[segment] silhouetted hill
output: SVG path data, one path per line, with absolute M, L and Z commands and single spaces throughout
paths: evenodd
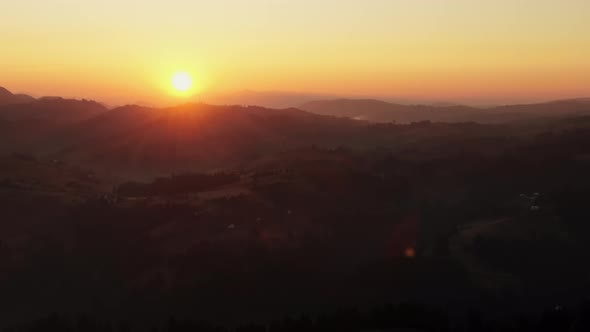
M 13 107 L 6 111 L 8 122 L 0 125 L 8 129 L 0 133 L 5 151 L 19 151 L 66 161 L 103 171 L 138 178 L 192 170 L 207 171 L 232 167 L 280 152 L 313 146 L 330 149 L 345 147 L 359 150 L 376 149 L 396 150 L 417 148 L 422 145 L 457 146 L 457 142 L 468 140 L 479 140 L 502 135 L 517 136 L 532 135 L 548 125 L 544 120 L 516 127 L 504 126 L 486 126 L 474 123 L 458 123 L 454 124 L 418 122 L 409 125 L 373 124 L 368 122 L 315 114 L 295 109 L 278 110 L 252 106 L 216 106 L 204 104 L 192 104 L 162 109 L 133 106 L 126 106 L 107 111 L 95 102 L 55 99 L 42 99 L 30 105 Z M 568 127 L 567 122 L 550 122 L 550 126 Z M 370 102 L 375 105 L 388 105 L 380 102 Z M 48 105 L 57 104 L 54 109 Z
M 435 141 L 439 144 L 454 144 L 457 140 L 476 139 L 505 133 L 511 135 L 516 131 L 509 128 L 486 126 L 470 123 L 459 124 L 415 123 L 411 125 L 377 125 L 352 119 L 318 115 L 295 109 L 274 110 L 260 107 L 218 106 L 203 104 L 188 104 L 183 106 L 163 109 L 130 106 L 114 109 L 56 132 L 41 139 L 38 144 L 32 144 L 30 152 L 128 176 L 149 176 L 195 170 L 206 171 L 235 166 L 281 152 L 314 146 L 331 149 L 342 147 L 362 150 L 371 149 L 402 149 Z
M 296 109 L 270 109 L 254 106 L 216 106 L 205 104 L 192 104 L 162 109 L 137 106 L 126 106 L 110 110 L 95 101 L 65 99 L 57 97 L 44 97 L 29 103 L 0 106 L 0 152 L 22 152 L 66 161 L 103 171 L 137 178 L 188 171 L 208 171 L 232 167 L 280 152 L 313 146 L 331 149 L 342 147 L 360 150 L 375 149 L 395 150 L 414 149 L 423 145 L 458 146 L 457 142 L 503 136 L 518 137 L 535 134 L 549 126 L 569 127 L 571 123 L 549 120 L 552 116 L 586 114 L 588 102 L 581 100 L 568 100 L 544 104 L 505 106 L 486 110 L 462 106 L 412 106 L 393 104 L 375 100 L 340 100 L 309 103 L 305 108 L 322 115 Z M 497 123 L 517 120 L 528 120 L 515 126 L 487 126 L 463 121 L 475 121 Z M 378 124 L 346 118 L 360 118 L 364 113 L 371 121 L 395 121 L 401 123 L 412 122 L 408 125 Z M 419 122 L 426 119 L 434 119 L 442 123 Z
M 299 108 L 313 113 L 336 116 L 341 116 L 374 122 L 391 122 L 406 123 L 423 121 L 452 122 L 473 121 L 483 111 L 472 107 L 457 105 L 438 106 L 426 105 L 405 105 L 385 102 L 380 100 L 366 99 L 359 100 L 349 99 L 316 101 L 305 104 Z
M 535 104 L 512 105 L 489 108 L 478 108 L 455 105 L 440 106 L 420 105 L 406 105 L 396 104 L 375 100 L 363 100 L 340 99 L 334 100 L 315 101 L 304 104 L 299 108 L 307 111 L 318 114 L 347 117 L 375 122 L 391 122 L 406 123 L 420 121 L 451 122 L 462 122 L 499 123 L 530 119 L 536 117 L 579 115 L 590 113 L 590 102 L 586 99 L 566 100 Z
M 27 95 L 21 94 L 14 94 L 2 87 L 0 87 L 0 106 L 4 105 L 8 105 L 28 103 L 32 102 L 36 99 L 32 97 Z
M 552 101 L 544 103 L 530 104 L 513 105 L 499 106 L 492 109 L 494 111 L 500 113 L 516 113 L 531 116 L 541 117 L 542 116 L 563 116 L 582 115 L 586 115 L 590 113 L 590 98 L 579 98 L 577 99 L 573 99 Z
M 52 98 L 41 98 L 25 103 L 10 104 L 0 105 L 0 128 L 2 128 L 0 146 L 0 152 L 5 151 L 18 151 L 28 144 L 36 145 L 40 139 L 53 132 L 61 130 L 76 123 L 91 118 L 108 110 L 99 103 L 92 101 L 67 99 L 51 97 Z
M 108 110 L 96 102 L 50 98 L 41 98 L 33 103 L 0 107 L 1 126 L 6 129 L 0 132 L 2 140 L 0 146 L 5 152 L 18 151 L 65 160 L 119 173 L 123 171 L 136 175 L 163 174 L 190 169 L 207 170 L 235 165 L 277 152 L 314 145 L 330 148 L 345 146 L 357 148 L 390 147 L 412 136 L 423 137 L 442 134 L 451 130 L 443 125 L 425 131 L 423 126 L 417 125 L 400 136 L 400 131 L 390 128 L 374 128 L 362 121 L 318 115 L 295 109 L 274 110 L 260 107 L 224 106 L 215 106 L 203 104 L 193 104 L 163 109 L 129 106 Z M 473 130 L 468 126 L 456 131 Z M 443 134 L 451 138 L 453 133 Z
M 27 103 L 16 104 L 0 106 L 0 114 L 5 120 L 17 123 L 32 123 L 55 124 L 61 124 L 72 123 L 93 117 L 107 110 L 104 106 L 94 101 L 84 100 L 66 99 L 59 97 L 43 97 Z
M 144 174 L 157 171 L 171 172 L 186 169 L 209 169 L 237 163 L 258 156 L 291 148 L 319 144 L 336 145 L 352 139 L 351 132 L 361 130 L 362 124 L 352 120 L 321 116 L 294 109 L 275 110 L 258 107 L 214 106 L 203 104 L 188 104 L 183 106 L 164 109 L 145 108 L 137 106 L 128 106 L 114 109 L 77 124 L 44 139 L 38 150 L 43 153 L 78 162 Z

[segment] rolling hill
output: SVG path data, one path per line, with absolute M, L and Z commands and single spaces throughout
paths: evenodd
M 27 95 L 21 94 L 14 94 L 10 92 L 10 91 L 2 87 L 0 87 L 0 106 L 4 105 L 8 105 L 21 104 L 33 102 L 36 99 L 32 97 Z
M 371 150 L 400 151 L 406 149 L 419 149 L 424 146 L 447 149 L 459 146 L 468 147 L 476 144 L 461 145 L 469 141 L 479 142 L 488 140 L 491 152 L 498 140 L 531 136 L 552 127 L 571 127 L 572 121 L 543 120 L 549 116 L 577 116 L 588 112 L 588 100 L 568 100 L 543 104 L 506 106 L 486 110 L 460 106 L 410 106 L 391 104 L 374 100 L 344 100 L 309 103 L 303 109 L 271 109 L 254 106 L 219 106 L 192 103 L 170 108 L 151 108 L 139 106 L 125 106 L 110 110 L 95 101 L 43 97 L 28 103 L 0 106 L 0 154 L 16 152 L 68 162 L 111 174 L 139 178 L 189 171 L 208 171 L 235 167 L 276 153 L 315 146 L 320 148 L 335 149 L 341 147 L 359 150 Z M 378 124 L 376 119 L 411 123 L 410 125 Z M 498 124 L 522 119 L 539 120 L 507 125 Z M 451 122 L 474 121 L 478 119 L 497 124 L 457 123 Z M 424 120 L 435 121 L 430 123 L 416 123 Z M 358 121 L 363 117 L 370 121 Z
M 3 88 L 0 93 L 4 97 L 0 97 L 5 102 L 0 104 L 0 126 L 1 130 L 0 137 L 0 152 L 10 152 L 23 150 L 32 145 L 36 146 L 39 141 L 51 134 L 107 111 L 106 107 L 94 101 L 69 99 L 57 97 L 44 97 L 37 99 L 26 96 L 13 95 Z
M 276 110 L 257 107 L 215 106 L 200 104 L 188 104 L 178 107 L 162 109 L 127 106 L 111 110 L 46 135 L 35 144 L 30 146 L 30 152 L 54 157 L 99 168 L 125 170 L 136 174 L 158 172 L 166 173 L 190 169 L 211 169 L 233 165 L 267 153 L 316 144 L 334 146 L 353 139 L 353 132 L 362 130 L 363 124 L 351 120 L 320 116 L 294 109 Z
M 305 103 L 298 108 L 317 114 L 346 117 L 374 122 L 388 122 L 407 123 L 423 121 L 444 122 L 467 122 L 490 123 L 502 123 L 529 119 L 537 117 L 552 117 L 590 114 L 590 101 L 586 99 L 578 99 L 554 101 L 545 103 L 501 106 L 490 108 L 478 108 L 458 105 L 442 106 L 420 105 L 406 105 L 390 103 L 378 100 L 368 99 L 337 99 L 335 100 L 323 100 Z

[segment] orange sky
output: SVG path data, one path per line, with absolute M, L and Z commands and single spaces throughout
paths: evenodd
M 133 103 L 162 104 L 179 103 L 186 97 L 172 94 L 170 79 L 177 70 L 191 73 L 197 85 L 193 93 L 204 94 L 246 89 L 266 91 L 291 91 L 360 96 L 384 96 L 430 100 L 505 102 L 543 100 L 590 95 L 590 1 L 584 0 L 290 0 L 100 0 L 48 0 L 0 1 L 0 85 L 16 92 L 97 99 L 112 104 Z

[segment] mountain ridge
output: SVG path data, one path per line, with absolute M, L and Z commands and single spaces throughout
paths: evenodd
M 7 89 L 5 88 L 0 86 L 0 106 L 6 105 L 21 104 L 27 103 L 35 101 L 35 100 L 36 99 L 31 96 L 24 94 L 14 94 Z
M 483 108 L 461 105 L 406 105 L 388 102 L 376 99 L 350 99 L 342 98 L 340 99 L 320 100 L 306 103 L 299 106 L 299 108 L 317 114 L 347 117 L 375 122 L 392 122 L 407 123 L 424 121 L 443 122 L 468 122 L 497 123 L 522 120 L 532 117 L 590 114 L 590 98 L 582 98 L 558 100 L 541 103 L 506 105 L 487 108 Z

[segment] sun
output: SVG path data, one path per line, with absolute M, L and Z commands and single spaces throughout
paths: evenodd
M 175 74 L 174 74 L 172 78 L 172 84 L 175 89 L 180 92 L 186 92 L 190 90 L 192 88 L 193 84 L 193 80 L 191 76 L 186 72 L 179 72 Z

